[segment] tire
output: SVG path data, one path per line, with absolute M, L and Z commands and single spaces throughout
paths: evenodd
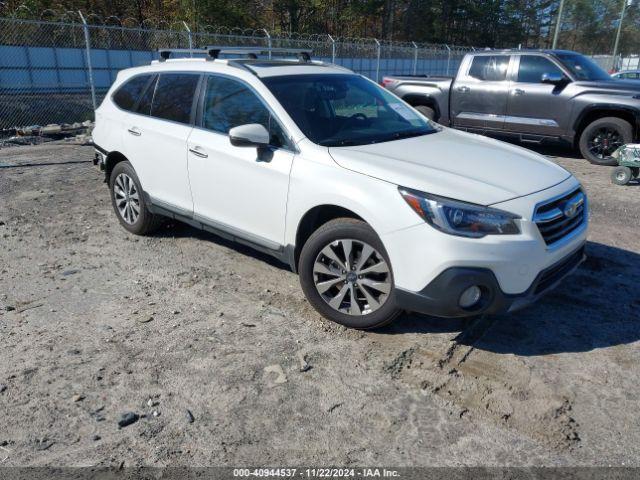
M 596 120 L 589 124 L 583 131 L 579 140 L 579 148 L 582 155 L 586 159 L 591 163 L 597 165 L 617 165 L 616 160 L 612 156 L 613 152 L 619 147 L 633 141 L 633 129 L 630 123 L 620 118 L 614 117 L 605 117 Z
M 302 248 L 298 265 L 301 286 L 311 305 L 326 318 L 347 327 L 358 329 L 373 329 L 381 327 L 393 321 L 402 312 L 396 308 L 393 274 L 387 253 L 379 237 L 369 225 L 362 221 L 350 218 L 338 218 L 330 221 L 320 227 L 311 235 Z M 367 256 L 362 265 L 357 265 L 364 251 Z M 351 251 L 350 259 L 346 258 L 345 251 Z M 354 292 L 356 301 L 352 303 L 352 292 Z M 331 300 L 337 307 L 330 305 Z
M 131 233 L 138 235 L 147 235 L 155 231 L 159 227 L 162 222 L 162 217 L 151 213 L 148 208 L 143 191 L 136 173 L 131 164 L 127 161 L 123 161 L 116 164 L 110 176 L 109 186 L 111 195 L 112 205 L 118 219 L 123 227 Z M 138 211 L 136 216 L 136 206 Z
M 611 179 L 614 184 L 619 185 L 627 185 L 633 176 L 631 168 L 623 166 L 617 166 L 613 171 L 611 175 Z
M 413 107 L 423 115 L 428 118 L 428 119 L 433 121 L 435 117 L 435 111 L 431 108 L 427 106 L 421 105 Z

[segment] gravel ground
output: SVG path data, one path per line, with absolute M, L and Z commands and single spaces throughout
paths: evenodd
M 608 168 L 595 167 L 580 159 L 556 158 L 583 182 L 590 197 L 592 218 L 587 262 L 554 292 L 531 308 L 510 316 L 456 322 L 409 314 L 377 333 L 352 331 L 325 321 L 305 302 L 295 275 L 267 257 L 178 223 L 149 238 L 132 237 L 117 224 L 101 174 L 91 163 L 91 147 L 46 144 L 41 146 L 4 148 L 0 155 L 0 464 L 10 466 L 266 465 L 417 466 L 640 465 L 640 291 L 640 185 L 621 187 L 610 184 Z M 135 423 L 120 428 L 117 424 L 126 411 L 140 416 Z

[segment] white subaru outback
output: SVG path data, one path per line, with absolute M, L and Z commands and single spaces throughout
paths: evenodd
M 310 303 L 325 317 L 349 327 L 365 329 L 383 326 L 405 309 L 447 318 L 511 312 L 530 303 L 552 288 L 583 261 L 588 222 L 587 201 L 580 184 L 570 173 L 540 155 L 510 144 L 437 126 L 376 83 L 339 66 L 309 60 L 307 52 L 298 52 L 300 59 L 264 60 L 256 57 L 266 49 L 227 49 L 209 46 L 207 58 L 170 59 L 171 51 L 161 51 L 162 59 L 147 66 L 121 71 L 96 114 L 94 137 L 97 163 L 104 169 L 116 215 L 123 227 L 133 234 L 150 234 L 166 216 L 248 245 L 279 258 L 299 274 L 302 288 Z M 218 56 L 237 53 L 241 58 L 222 60 Z

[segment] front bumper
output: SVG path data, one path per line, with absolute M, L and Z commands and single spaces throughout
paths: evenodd
M 495 314 L 509 313 L 526 307 L 557 286 L 563 279 L 574 271 L 586 259 L 584 242 L 579 248 L 549 267 L 541 271 L 527 290 L 519 294 L 508 294 L 503 292 L 493 272 L 488 268 L 452 267 L 442 272 L 422 290 L 417 292 L 396 288 L 396 304 L 401 309 L 446 318 L 462 317 L 484 313 Z M 459 306 L 459 300 L 462 293 L 473 285 L 479 286 L 482 292 L 480 300 L 474 307 L 466 309 Z

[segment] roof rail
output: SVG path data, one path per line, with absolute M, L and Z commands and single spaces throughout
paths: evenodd
M 173 53 L 180 54 L 202 54 L 207 55 L 207 60 L 214 60 L 218 58 L 220 54 L 237 55 L 244 55 L 252 59 L 257 59 L 259 54 L 293 54 L 302 62 L 307 62 L 311 61 L 312 49 L 280 48 L 273 48 L 258 46 L 208 46 L 201 49 L 159 49 L 160 61 L 164 63 Z

